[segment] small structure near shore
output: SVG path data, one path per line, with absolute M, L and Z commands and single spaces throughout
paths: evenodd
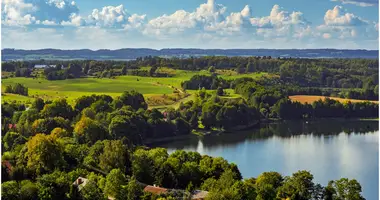
M 168 191 L 168 189 L 159 187 L 155 185 L 151 186 L 152 185 L 147 185 L 144 189 L 145 192 L 149 192 L 157 195 L 164 194 L 166 194 Z
M 207 197 L 208 193 L 207 191 L 196 190 L 192 192 L 192 196 L 191 199 L 194 200 L 203 200 Z
M 73 184 L 75 186 L 77 186 L 79 192 L 88 182 L 88 179 L 82 177 L 78 177 Z

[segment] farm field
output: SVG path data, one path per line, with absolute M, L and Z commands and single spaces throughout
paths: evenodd
M 310 104 L 314 102 L 314 101 L 318 101 L 320 99 L 324 100 L 323 99 L 327 97 L 323 96 L 319 96 L 303 95 L 302 95 L 296 95 L 292 96 L 289 96 L 289 98 L 293 101 L 297 101 L 301 103 L 308 103 Z M 336 100 L 343 103 L 343 102 L 347 102 L 350 101 L 354 103 L 355 102 L 363 102 L 367 100 L 348 99 L 346 99 L 335 97 L 328 97 L 328 98 Z M 369 101 L 375 103 L 380 103 L 377 101 Z
M 160 69 L 167 72 L 170 70 L 171 77 L 153 77 L 127 76 L 118 76 L 112 79 L 106 78 L 89 78 L 71 79 L 51 81 L 41 78 L 12 78 L 2 79 L 2 91 L 4 91 L 5 86 L 19 83 L 29 87 L 29 96 L 24 96 L 6 93 L 2 95 L 2 101 L 16 101 L 27 102 L 37 97 L 51 100 L 59 98 L 66 98 L 70 104 L 74 103 L 74 100 L 80 96 L 96 94 L 98 95 L 103 94 L 109 95 L 113 97 L 119 96 L 123 91 L 134 90 L 143 94 L 145 98 L 160 98 L 165 94 L 170 96 L 176 88 L 180 89 L 183 81 L 188 80 L 193 76 L 197 74 L 210 75 L 209 71 L 196 71 L 176 70 L 166 68 Z M 226 79 L 233 79 L 243 77 L 259 78 L 270 75 L 266 73 L 234 74 L 228 70 L 220 72 L 220 76 Z M 193 99 L 191 98 L 193 91 L 186 91 L 191 95 L 170 104 L 170 106 L 178 106 L 181 101 Z M 233 90 L 226 90 L 231 95 L 225 98 L 235 98 L 240 96 L 233 93 Z M 149 106 L 156 107 L 166 107 L 169 105 L 159 105 L 155 104 Z

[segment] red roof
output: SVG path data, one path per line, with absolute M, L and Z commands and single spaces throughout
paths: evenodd
M 159 194 L 166 193 L 168 190 L 166 188 L 162 188 L 149 185 L 145 187 L 144 190 L 144 191 L 156 194 L 158 195 Z
M 12 170 L 12 166 L 9 161 L 5 161 L 7 160 L 3 161 L 2 160 L 2 165 L 4 165 L 7 169 L 7 170 L 9 174 Z

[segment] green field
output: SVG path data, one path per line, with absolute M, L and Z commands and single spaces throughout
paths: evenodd
M 146 97 L 153 97 L 157 95 L 168 94 L 172 94 L 175 88 L 181 88 L 181 83 L 186 80 L 197 74 L 202 74 L 209 75 L 209 72 L 205 71 L 191 71 L 167 69 L 162 69 L 163 70 L 171 71 L 172 77 L 150 77 L 128 76 L 118 76 L 113 79 L 103 78 L 85 78 L 50 81 L 40 78 L 36 79 L 30 78 L 8 78 L 2 80 L 2 92 L 6 85 L 18 83 L 23 84 L 29 88 L 29 97 L 11 94 L 6 94 L 2 95 L 2 101 L 20 101 L 24 102 L 32 99 L 36 97 L 40 97 L 46 99 L 66 98 L 71 103 L 77 98 L 84 95 L 99 94 L 105 94 L 114 97 L 119 96 L 123 91 L 134 90 L 141 93 Z M 220 76 L 227 79 L 233 79 L 243 77 L 259 78 L 265 76 L 269 74 L 261 73 L 243 74 L 241 75 L 221 73 Z M 191 96 L 183 99 L 174 104 L 174 106 L 178 106 L 181 101 L 193 99 Z M 231 98 L 238 97 L 232 90 L 228 90 Z M 187 92 L 192 93 L 192 91 Z

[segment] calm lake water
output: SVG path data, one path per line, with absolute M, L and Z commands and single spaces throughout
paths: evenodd
M 154 145 L 167 148 L 169 153 L 179 149 L 194 151 L 216 157 L 222 157 L 229 161 L 237 164 L 244 178 L 252 177 L 256 177 L 263 172 L 268 171 L 275 171 L 280 172 L 283 176 L 290 175 L 299 170 L 309 170 L 314 176 L 314 182 L 327 186 L 328 180 L 335 180 L 344 177 L 358 180 L 362 186 L 363 195 L 366 199 L 371 200 L 379 199 L 379 186 L 378 182 L 379 174 L 378 166 L 379 160 L 379 130 L 377 121 L 351 121 L 326 120 L 322 121 L 306 122 L 299 121 L 285 122 L 261 125 L 261 127 L 254 130 L 224 134 L 217 136 L 210 136 L 166 143 Z

